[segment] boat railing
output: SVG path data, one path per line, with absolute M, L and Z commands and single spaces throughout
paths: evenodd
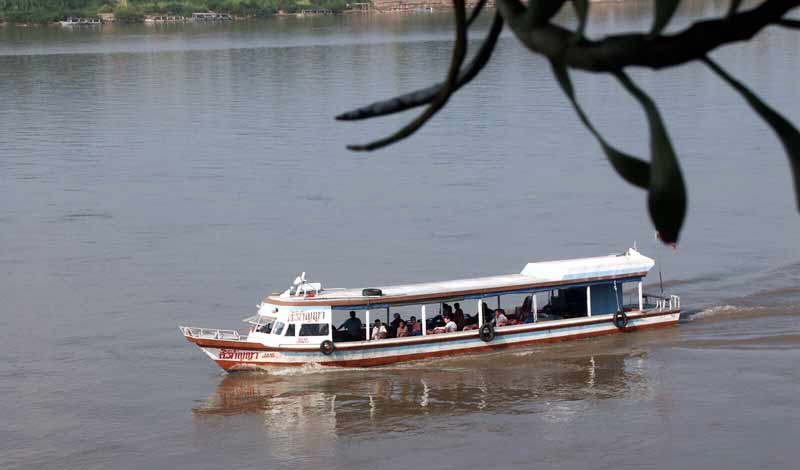
M 192 327 L 180 326 L 179 328 L 183 335 L 187 337 L 209 339 L 231 340 L 238 341 L 242 340 L 242 338 L 237 330 L 230 330 L 206 328 Z
M 642 296 L 643 298 L 643 309 L 660 311 L 667 310 L 675 310 L 680 309 L 680 297 L 677 295 L 668 295 L 668 296 L 644 293 Z

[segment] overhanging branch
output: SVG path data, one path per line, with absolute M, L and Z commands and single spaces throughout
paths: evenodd
M 379 101 L 336 116 L 336 120 L 349 121 L 366 119 L 398 113 L 419 106 L 431 103 L 446 84 L 442 82 L 422 89 L 411 92 L 386 100 Z M 495 14 L 489 33 L 483 42 L 480 48 L 469 64 L 460 72 L 453 93 L 476 77 L 489 61 L 503 27 L 503 20 L 499 14 Z
M 719 46 L 730 43 L 748 40 L 769 24 L 788 24 L 781 19 L 787 12 L 800 5 L 800 0 L 768 0 L 752 10 L 737 13 L 723 18 L 701 21 L 676 34 L 655 36 L 639 33 L 612 35 L 600 40 L 586 40 L 574 41 L 574 31 L 549 23 L 539 27 L 531 27 L 526 20 L 526 8 L 517 0 L 497 0 L 498 9 L 516 36 L 526 47 L 551 59 L 562 61 L 567 67 L 594 72 L 612 72 L 628 66 L 639 66 L 657 69 L 673 66 L 700 59 Z
M 356 151 L 372 151 L 390 145 L 406 138 L 416 132 L 440 110 L 444 107 L 449 99 L 456 90 L 459 73 L 466 54 L 467 44 L 466 9 L 464 0 L 453 0 L 456 28 L 455 34 L 456 38 L 449 69 L 444 84 L 424 112 L 415 119 L 398 131 L 387 137 L 367 144 L 357 145 L 349 145 L 348 149 Z

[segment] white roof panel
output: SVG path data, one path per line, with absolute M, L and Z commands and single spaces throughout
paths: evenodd
M 383 286 L 368 286 L 382 290 L 382 296 L 362 296 L 363 288 L 325 289 L 312 296 L 270 296 L 264 300 L 273 304 L 355 305 L 412 302 L 417 303 L 428 299 L 446 299 L 485 293 L 519 290 L 552 284 L 557 285 L 570 281 L 621 278 L 645 274 L 654 266 L 654 260 L 644 256 L 632 248 L 622 254 L 588 258 L 530 263 L 518 274 L 511 274 L 474 278 L 443 281 Z
M 621 254 L 577 259 L 528 263 L 520 274 L 546 279 L 552 281 L 557 281 L 611 276 L 616 277 L 637 273 L 649 271 L 655 264 L 654 260 L 641 254 L 633 248 Z

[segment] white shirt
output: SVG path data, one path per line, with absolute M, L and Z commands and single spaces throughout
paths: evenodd
M 386 327 L 382 324 L 379 326 L 374 326 L 372 330 L 372 334 L 371 339 L 374 340 L 381 339 L 379 334 L 383 333 L 384 337 L 385 337 L 388 332 L 387 331 Z
M 456 332 L 458 329 L 457 324 L 452 320 L 450 320 L 445 326 L 445 332 Z

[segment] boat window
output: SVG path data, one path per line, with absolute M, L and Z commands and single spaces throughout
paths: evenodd
M 302 324 L 299 331 L 299 336 L 327 336 L 329 332 L 329 325 L 326 323 L 318 323 L 314 324 Z
M 268 334 L 271 332 L 272 328 L 272 324 L 273 323 L 269 322 L 257 327 L 256 327 L 255 331 Z
M 273 335 L 280 335 L 283 333 L 284 323 L 279 321 L 277 321 L 272 331 Z
M 331 318 L 332 330 L 332 338 L 334 342 L 362 341 L 366 339 L 366 327 L 367 319 L 366 310 L 356 309 L 351 310 L 347 309 L 332 310 Z M 370 313 L 370 321 L 374 322 L 375 318 L 385 318 L 385 310 L 381 311 L 372 309 Z M 351 320 L 350 311 L 355 313 L 355 320 Z
M 509 326 L 531 323 L 535 322 L 533 296 L 529 293 L 515 293 L 513 294 L 504 294 L 494 299 L 490 298 L 486 298 L 487 302 L 492 310 L 490 320 L 495 322 L 496 327 Z
M 287 328 L 287 330 L 285 336 L 295 336 L 295 325 L 293 324 L 289 324 Z
M 548 303 L 540 309 L 542 320 L 548 320 L 570 318 L 574 318 L 587 315 L 587 291 L 585 286 L 573 287 L 563 288 L 551 291 Z
M 255 331 L 262 333 L 270 333 L 275 322 L 275 317 L 263 316 L 257 315 L 245 320 L 255 326 Z

